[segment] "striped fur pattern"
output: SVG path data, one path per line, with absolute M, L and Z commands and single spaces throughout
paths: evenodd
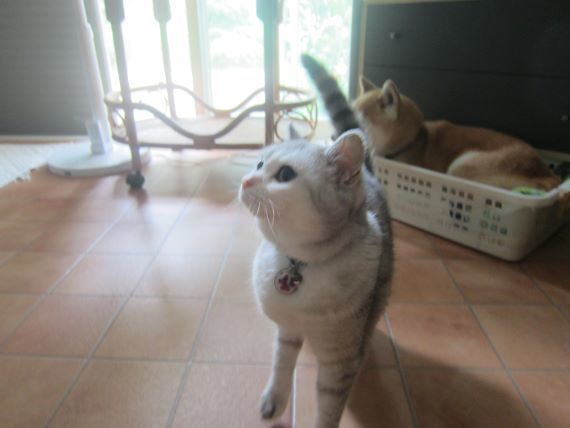
M 316 87 L 328 113 L 335 130 L 335 138 L 347 131 L 354 129 L 363 129 L 348 101 L 340 88 L 336 79 L 328 72 L 326 68 L 310 55 L 304 54 L 301 57 L 301 61 L 305 69 Z M 368 170 L 373 171 L 368 141 L 366 141 L 365 150 L 365 165 Z
M 355 129 L 360 127 L 355 115 L 346 98 L 340 89 L 336 80 L 326 69 L 326 68 L 310 55 L 304 54 L 301 57 L 301 61 L 305 69 L 314 83 L 324 103 L 336 132 L 336 136 L 340 135 L 348 130 Z
M 335 125 L 337 132 L 343 131 L 331 147 L 327 148 L 302 141 L 291 141 L 273 145 L 264 150 L 256 169 L 244 177 L 240 191 L 240 199 L 253 215 L 264 238 L 257 251 L 253 265 L 253 286 L 260 309 L 276 324 L 277 330 L 271 376 L 261 398 L 261 415 L 265 420 L 279 417 L 287 407 L 297 358 L 304 341 L 309 342 L 319 363 L 316 389 L 318 402 L 314 428 L 337 428 L 351 388 L 360 368 L 370 336 L 387 302 L 393 267 L 392 233 L 388 209 L 381 185 L 365 167 L 365 136 L 359 129 L 346 130 L 344 126 L 358 125 L 353 116 L 343 110 L 347 100 L 330 97 L 327 105 L 339 107 Z M 301 270 L 303 279 L 295 293 L 286 295 L 277 290 L 274 284 L 276 276 L 289 265 L 289 257 L 306 263 Z M 295 174 L 293 179 L 281 181 L 283 167 L 291 168 Z

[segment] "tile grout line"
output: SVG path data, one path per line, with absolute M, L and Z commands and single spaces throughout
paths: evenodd
M 24 252 L 32 252 L 45 253 L 46 251 L 33 250 L 29 251 L 29 247 L 37 240 L 47 233 L 48 231 L 46 227 L 50 225 L 54 226 L 57 225 L 73 223 L 102 224 L 110 224 L 112 228 L 129 209 L 128 202 L 127 202 L 121 212 L 117 215 L 115 220 L 110 221 L 93 220 L 83 221 L 63 216 L 56 221 L 57 215 L 54 215 L 54 218 L 50 220 L 30 220 L 18 221 L 10 220 L 4 223 L 17 227 L 21 225 L 35 225 L 40 224 L 44 226 L 39 234 L 22 247 L 14 251 L 14 254 L 7 259 L 10 259 Z M 56 202 L 65 205 L 75 198 L 54 198 L 59 202 Z M 28 202 L 36 202 L 44 200 L 48 201 L 51 199 L 44 199 L 40 196 L 33 198 Z M 76 253 L 68 251 L 49 251 L 49 253 Z M 101 236 L 105 235 L 110 229 L 106 229 Z M 77 201 L 86 200 L 82 198 L 78 198 Z M 4 264 L 4 260 L 0 265 Z M 9 249 L 8 252 L 12 252 Z
M 407 306 L 467 306 L 468 302 L 464 301 L 397 301 L 390 301 L 390 305 Z M 473 304 L 479 307 L 517 307 L 530 308 L 549 307 L 553 306 L 557 309 L 555 304 L 550 302 L 540 303 L 508 303 L 504 302 L 490 303 L 480 303 L 474 302 Z M 188 300 L 205 300 L 209 299 L 209 292 L 208 295 L 179 295 L 173 294 L 169 295 L 147 294 L 137 294 L 132 297 L 139 298 L 173 299 Z M 63 292 L 58 292 L 54 290 L 53 294 L 61 296 L 80 297 L 122 297 L 127 294 L 108 293 Z M 40 297 L 46 294 L 45 293 L 26 291 L 18 291 L 0 290 L 0 296 L 9 296 L 13 295 L 24 296 L 35 296 Z M 249 300 L 232 297 L 223 297 L 221 296 L 216 299 L 220 301 L 231 302 L 239 301 L 242 302 L 249 302 Z M 127 254 L 123 253 L 116 253 L 116 255 L 128 255 L 153 256 L 153 254 L 147 253 L 131 253 Z M 172 255 L 172 257 L 186 256 L 191 257 L 196 257 L 196 254 L 186 254 Z M 90 253 L 97 256 L 102 253 Z M 70 269 L 77 267 L 74 263 Z M 67 276 L 67 271 L 61 274 Z M 212 253 L 212 258 L 216 255 Z M 138 281 L 136 287 L 138 290 Z M 59 278 L 57 282 L 59 286 Z
M 423 305 L 432 306 L 465 306 L 469 303 L 465 301 L 397 301 L 391 300 L 389 305 L 410 306 Z M 557 306 L 551 302 L 539 303 L 508 303 L 504 302 L 490 303 L 479 303 L 475 302 L 474 304 L 481 307 L 519 307 L 530 308 Z M 188 300 L 205 300 L 209 299 L 209 292 L 208 295 L 201 296 L 197 295 L 179 295 L 137 294 L 132 297 L 139 298 L 173 299 Z M 58 292 L 54 290 L 54 294 L 62 296 L 81 297 L 121 297 L 127 295 L 112 293 L 104 294 L 80 292 Z M 33 296 L 42 297 L 45 293 L 26 291 L 20 291 L 0 290 L 0 296 L 6 295 Z M 148 256 L 153 257 L 152 253 L 107 253 L 103 255 L 119 255 Z M 250 301 L 245 299 L 239 299 L 235 297 L 225 297 L 219 296 L 217 300 L 226 302 L 243 301 Z M 183 253 L 185 254 L 169 255 L 166 256 L 179 257 L 185 256 L 192 257 L 198 257 L 198 254 Z M 68 270 L 74 269 L 77 265 L 73 264 Z M 89 253 L 95 255 L 100 255 L 104 253 Z M 70 272 L 66 271 L 62 275 L 66 276 Z M 139 286 L 137 281 L 136 289 Z M 215 253 L 210 256 L 214 257 Z M 59 278 L 57 281 L 59 286 Z
M 110 230 L 120 220 L 121 216 L 119 216 L 116 220 L 109 225 L 100 235 L 100 236 L 96 239 L 83 251 L 79 253 L 67 252 L 63 254 L 70 254 L 77 255 L 76 259 L 50 287 L 43 293 L 0 293 L 0 295 L 5 294 L 19 294 L 40 296 L 37 302 L 30 307 L 25 313 L 8 336 L 4 340 L 0 342 L 0 355 L 3 355 L 2 348 L 15 334 L 18 329 L 25 323 L 33 312 L 46 300 L 54 293 L 54 291 L 68 276 L 87 256 L 91 248 L 95 246 Z M 40 238 L 43 234 L 42 234 L 25 246 L 18 254 L 22 254 L 35 240 Z
M 524 395 L 515 380 L 509 368 L 498 351 L 494 343 L 479 319 L 471 303 L 467 300 L 467 307 L 474 318 L 481 331 L 484 335 L 504 370 L 514 388 L 517 392 L 520 399 L 530 414 L 537 427 L 543 428 L 543 425 Z M 449 273 L 449 268 L 443 259 L 444 266 Z M 455 278 L 452 275 L 452 279 L 454 283 L 456 282 Z M 512 306 L 518 306 L 517 304 Z
M 416 428 L 420 427 L 416 409 L 412 401 L 407 376 L 402 363 L 399 349 L 396 343 L 396 341 L 388 314 L 386 309 L 383 315 L 388 332 L 391 346 L 394 353 L 396 364 L 400 377 L 406 400 L 412 421 L 412 426 Z M 414 260 L 437 260 L 443 264 L 443 258 L 439 248 L 427 235 L 427 240 L 431 249 L 437 254 L 437 257 L 424 257 L 414 258 Z M 454 287 L 458 288 L 454 280 L 453 282 Z M 396 254 L 393 262 L 397 261 Z M 394 239 L 396 239 L 395 232 L 394 230 Z M 459 293 L 463 296 L 460 290 Z M 456 303 L 458 304 L 465 304 L 464 303 Z M 426 234 L 423 230 L 422 233 Z
M 492 348 L 504 369 L 511 383 L 515 388 L 521 400 L 529 412 L 533 419 L 537 427 L 543 427 L 542 423 L 538 417 L 535 413 L 534 410 L 526 398 L 523 394 L 518 384 L 513 377 L 510 369 L 503 360 L 487 332 L 478 318 L 473 308 L 468 304 L 469 309 L 476 320 L 479 327 L 489 342 Z
M 1 261 L 0 262 L 0 269 L 1 269 L 3 265 L 7 264 L 9 261 L 13 259 L 17 256 L 23 252 L 22 248 L 17 250 L 7 251 L 2 250 L 1 252 L 9 253 L 13 253 Z
M 567 314 L 562 308 L 562 305 L 555 302 L 547 292 L 543 289 L 535 278 L 527 270 L 522 264 L 519 264 L 521 271 L 532 281 L 536 288 L 538 288 L 543 294 L 552 306 L 554 306 L 561 314 L 566 321 L 570 324 L 570 313 Z
M 392 328 L 390 320 L 387 312 L 385 312 L 384 317 L 389 335 L 390 341 L 396 362 L 402 385 L 412 420 L 412 427 L 417 428 L 420 426 L 415 407 L 413 404 L 406 374 L 403 366 L 401 360 L 400 354 Z
M 76 259 L 48 289 L 42 293 L 21 293 L 6 291 L 0 291 L 0 295 L 7 294 L 13 294 L 34 295 L 39 296 L 38 301 L 34 304 L 23 314 L 10 334 L 0 342 L 0 356 L 5 355 L 11 355 L 2 352 L 2 347 L 16 332 L 27 320 L 32 313 L 41 305 L 68 276 L 87 256 L 90 251 L 120 220 L 128 210 L 128 203 L 125 203 L 125 207 L 115 220 L 109 223 L 108 227 L 83 251 L 79 253 L 71 251 L 26 251 L 31 247 L 33 243 L 47 233 L 47 230 L 42 231 L 41 233 L 13 254 L 8 260 L 27 252 L 32 253 L 66 254 L 77 255 Z M 28 222 L 22 223 L 13 223 L 16 224 L 28 224 Z M 86 223 L 95 223 L 99 224 L 99 222 L 83 222 Z M 61 222 L 57 222 L 53 224 L 61 224 Z M 0 265 L 4 265 L 5 260 Z
M 97 340 L 88 354 L 84 359 L 83 363 L 70 384 L 66 389 L 62 397 L 53 411 L 45 423 L 43 428 L 47 428 L 50 425 L 62 406 L 77 384 L 83 373 L 89 364 L 93 360 L 93 356 L 106 335 L 108 331 L 129 300 L 130 295 L 114 296 L 115 297 L 124 297 L 124 300 L 106 325 L 103 329 Z M 144 275 L 148 269 L 148 265 L 143 274 Z M 150 266 L 154 258 L 149 263 Z M 97 297 L 106 297 L 100 295 Z
M 68 386 L 65 390 L 64 393 L 52 412 L 47 419 L 43 426 L 47 428 L 51 423 L 59 411 L 65 401 L 77 384 L 82 374 L 90 363 L 92 355 L 93 355 L 99 344 L 103 339 L 114 320 L 118 315 L 128 300 L 128 297 L 126 297 L 115 313 L 103 329 L 93 347 L 87 356 L 83 358 L 83 362 L 77 371 L 77 372 Z M 88 250 L 94 247 L 107 233 L 111 229 L 108 229 L 105 233 L 90 246 Z M 82 261 L 90 252 L 86 251 L 81 259 Z M 114 226 L 122 216 L 121 215 L 113 225 Z M 55 288 L 49 292 L 51 293 Z
M 1 262 L 0 263 L 0 267 L 4 266 L 7 262 L 26 252 L 35 252 L 33 251 L 28 251 L 29 247 L 37 240 L 47 233 L 47 229 L 42 228 L 42 232 L 28 242 L 28 243 L 14 251 L 7 251 L 9 252 L 13 252 L 13 254 Z M 35 224 L 38 222 L 7 222 L 11 225 L 16 226 L 24 224 Z M 70 271 L 66 271 L 62 276 L 66 276 Z M 103 232 L 105 235 L 108 231 L 108 229 Z M 60 278 L 55 281 L 59 283 Z M 36 293 L 43 295 L 47 293 Z M 0 293 L 4 293 L 4 291 L 0 291 Z M 71 266 L 74 267 L 75 263 Z M 76 252 L 72 254 L 77 254 Z M 48 290 L 52 288 L 50 287 Z M 1 342 L 0 345 L 1 348 Z
M 464 292 L 459 286 L 455 278 L 450 270 L 447 265 L 445 257 L 440 254 L 440 262 L 452 283 L 455 289 L 461 297 L 462 301 L 460 302 L 455 302 L 459 305 L 464 305 L 469 303 L 469 302 Z
M 190 370 L 193 364 L 193 357 L 197 351 L 197 347 L 203 334 L 203 330 L 207 320 L 209 313 L 214 302 L 214 298 L 217 291 L 222 274 L 227 262 L 236 232 L 236 225 L 233 225 L 232 236 L 228 243 L 220 262 L 217 275 L 215 280 L 215 284 L 207 298 L 208 302 L 198 328 L 190 351 L 187 358 L 184 361 L 184 367 L 182 375 L 165 425 L 166 428 L 170 428 L 172 425 L 181 400 Z M 203 187 L 213 171 L 209 169 L 203 180 L 196 188 L 192 196 L 197 195 Z
M 414 428 L 419 428 L 420 426 L 416 410 L 411 398 L 411 394 L 407 377 L 406 371 L 402 363 L 400 353 L 387 311 L 384 312 L 384 317 L 389 335 L 390 342 L 393 350 L 400 378 L 412 420 L 412 424 Z M 455 288 L 461 296 L 463 301 L 452 303 L 458 306 L 464 306 L 466 302 L 464 294 L 459 288 L 455 280 L 451 275 L 445 263 L 445 259 L 440 249 L 428 236 L 427 239 L 431 248 L 438 256 L 434 258 L 425 258 L 428 259 L 434 259 L 440 262 L 443 266 L 448 276 L 451 277 L 452 283 Z M 448 303 L 442 303 L 430 302 L 435 305 L 443 305 Z M 425 304 L 425 302 L 419 302 L 416 304 Z M 419 260 L 423 260 L 423 258 L 419 258 Z M 413 259 L 418 260 L 418 258 Z
M 190 370 L 194 362 L 193 360 L 202 337 L 204 333 L 204 329 L 213 305 L 223 271 L 225 268 L 235 236 L 235 229 L 236 225 L 234 225 L 234 229 L 232 232 L 232 236 L 225 251 L 216 279 L 215 284 L 211 292 L 206 309 L 203 315 L 193 343 L 192 348 L 187 359 L 177 392 L 168 417 L 166 425 L 166 428 L 170 428 L 174 422 L 175 416 L 181 401 L 182 396 L 188 379 Z
M 78 356 L 71 356 L 49 355 L 42 355 L 28 354 L 17 353 L 13 354 L 0 354 L 0 359 L 31 359 L 29 360 L 36 359 L 40 360 L 65 361 L 79 361 L 84 360 L 84 357 Z
M 437 371 L 446 371 L 452 369 L 474 373 L 480 373 L 501 372 L 505 370 L 502 367 L 498 368 L 461 366 L 451 368 L 417 365 L 419 366 L 405 366 L 406 371 L 422 370 Z M 137 362 L 187 363 L 188 359 L 151 358 L 143 357 L 122 357 L 100 356 L 93 356 L 91 360 L 100 361 Z M 84 360 L 86 357 L 78 356 L 48 355 L 43 355 L 20 353 L 12 354 L 1 354 L 0 358 L 7 359 L 32 359 L 74 361 Z M 248 361 L 248 362 L 234 360 L 193 360 L 193 364 L 216 365 L 222 366 L 226 365 L 250 367 L 271 368 L 271 362 Z M 538 368 L 534 369 L 522 368 L 511 369 L 511 372 L 518 373 L 549 373 L 570 372 L 570 368 Z M 385 364 L 366 367 L 365 369 L 369 371 L 398 370 L 398 366 Z M 298 363 L 295 367 L 306 368 L 317 368 L 318 364 L 304 363 Z
M 90 362 L 94 360 L 94 355 L 110 329 L 133 295 L 142 280 L 158 256 L 162 247 L 165 243 L 174 228 L 189 206 L 192 197 L 190 197 L 166 233 L 157 249 L 152 255 L 146 267 L 131 291 L 125 298 L 114 315 L 106 325 L 78 372 L 64 393 L 61 399 L 45 423 L 43 428 L 48 428 L 79 381 L 83 373 L 86 369 Z M 91 251 L 96 245 L 110 230 L 110 227 L 89 247 L 85 254 L 92 254 Z M 118 223 L 127 213 L 127 208 L 113 223 L 111 227 Z M 197 187 L 200 187 L 209 175 L 209 171 L 202 183 Z
M 182 359 L 156 358 L 138 357 L 120 357 L 98 356 L 93 356 L 90 360 L 105 361 L 130 362 L 153 362 L 176 363 L 183 363 L 186 361 Z M 38 358 L 36 359 L 71 360 L 83 360 L 88 357 L 82 356 L 43 355 L 20 353 L 15 354 L 6 354 L 0 355 L 1 358 L 26 358 L 31 359 Z
M 494 303 L 482 302 L 483 303 L 475 302 L 469 302 L 468 300 L 458 301 L 400 301 L 396 300 L 391 302 L 391 304 L 406 306 L 407 305 L 414 306 L 412 305 L 433 306 L 465 306 L 469 304 L 472 304 L 483 307 L 525 307 L 529 308 L 534 307 L 548 307 L 553 305 L 550 302 L 540 303 L 533 303 L 529 302 L 523 303 L 516 303 L 498 302 Z M 462 298 L 464 298 L 462 293 L 461 292 Z
M 234 223 L 231 237 L 222 258 L 215 284 L 210 294 L 207 306 L 196 334 L 193 345 L 188 357 L 180 382 L 179 386 L 166 423 L 166 428 L 171 428 L 181 401 L 184 390 L 189 376 L 190 370 L 194 363 L 201 363 L 201 361 L 193 361 L 204 332 L 205 326 L 210 314 L 213 305 L 216 299 L 216 295 L 219 287 L 222 275 L 230 255 L 234 243 L 236 238 L 238 225 Z M 206 180 L 196 189 L 197 194 Z M 221 364 L 227 364 L 227 362 L 221 362 Z M 211 363 L 208 361 L 206 364 Z
M 296 404 L 297 392 L 297 364 L 294 369 L 292 386 L 290 396 L 290 400 L 291 406 L 289 414 L 290 418 L 290 428 L 297 428 L 297 408 Z
M 56 224 L 58 223 L 52 221 L 48 222 L 36 221 L 27 221 L 17 222 L 12 220 L 5 223 L 12 225 L 10 226 L 29 225 L 33 224 L 35 225 L 39 223 L 43 226 L 41 232 L 22 247 L 15 250 L 13 254 L 5 260 L 0 263 L 0 266 L 4 265 L 6 262 L 27 251 L 27 250 L 34 242 L 47 233 L 47 229 L 46 229 L 45 225 Z M 39 196 L 37 199 L 33 199 L 27 202 L 35 202 L 36 200 L 40 200 Z M 103 233 L 107 233 L 107 229 L 106 231 Z

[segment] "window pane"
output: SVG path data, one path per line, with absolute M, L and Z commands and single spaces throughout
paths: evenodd
M 252 0 L 207 0 L 208 32 L 213 99 L 215 105 L 227 107 L 236 104 L 256 89 L 264 86 L 263 61 L 263 23 L 256 17 L 256 2 Z M 284 0 L 283 22 L 280 27 L 280 83 L 284 85 L 305 88 L 309 87 L 307 79 L 298 59 L 303 52 L 311 53 L 325 64 L 339 80 L 344 91 L 348 86 L 348 76 L 351 12 L 351 0 Z
M 306 52 L 316 57 L 330 70 L 339 81 L 342 88 L 346 91 L 348 82 L 351 12 L 351 0 L 285 0 L 284 19 L 280 28 L 281 74 L 281 83 L 290 86 L 307 87 L 307 82 L 305 74 L 299 63 L 300 54 Z
M 130 0 L 123 0 L 125 12 L 125 19 L 122 25 L 125 43 L 129 81 L 132 88 L 141 86 L 152 85 L 165 82 L 162 57 L 159 25 L 154 18 L 152 1 Z M 185 0 L 170 0 L 171 12 L 171 19 L 167 24 L 173 82 L 192 89 L 193 85 L 186 17 L 186 7 Z M 105 16 L 104 1 L 99 2 L 101 9 L 101 14 L 104 24 L 104 36 L 111 70 L 111 78 L 113 90 L 119 90 L 118 73 L 111 28 Z M 176 92 L 176 105 L 180 116 L 194 115 L 194 102 L 187 96 Z M 158 96 L 145 97 L 145 101 L 161 107 L 165 107 L 164 94 L 154 94 Z M 148 117 L 148 115 L 139 113 L 136 117 Z
M 213 103 L 216 107 L 222 108 L 235 106 L 253 91 L 264 86 L 263 61 L 263 30 L 261 22 L 256 15 L 256 2 L 252 0 L 207 0 L 207 13 L 208 35 Z

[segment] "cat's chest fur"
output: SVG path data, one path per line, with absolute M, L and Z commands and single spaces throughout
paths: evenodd
M 349 316 L 370 294 L 376 285 L 377 276 L 381 255 L 382 234 L 377 223 L 375 221 L 365 238 L 353 244 L 339 255 L 327 261 L 318 263 L 309 263 L 301 268 L 302 280 L 296 291 L 291 294 L 285 294 L 277 289 L 275 283 L 280 273 L 290 265 L 289 259 L 270 242 L 263 241 L 257 251 L 253 267 L 253 286 L 256 297 L 261 307 L 268 317 L 280 325 L 288 326 L 293 329 L 302 328 L 335 319 L 341 319 L 345 313 Z

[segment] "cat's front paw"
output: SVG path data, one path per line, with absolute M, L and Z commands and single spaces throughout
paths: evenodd
M 262 419 L 272 419 L 280 417 L 283 413 L 286 407 L 287 403 L 287 399 L 282 397 L 277 393 L 270 390 L 264 393 L 261 398 L 261 406 L 260 411 Z

